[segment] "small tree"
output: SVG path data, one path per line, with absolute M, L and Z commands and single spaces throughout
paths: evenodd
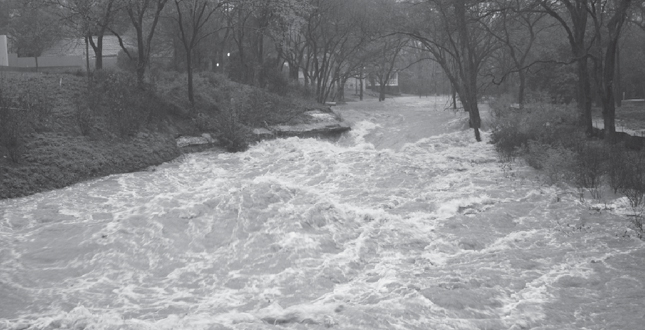
M 593 129 L 593 124 L 591 114 L 591 104 L 592 98 L 588 62 L 588 39 L 587 32 L 589 15 L 587 4 L 588 0 L 563 0 L 559 1 L 543 0 L 536 0 L 544 12 L 552 17 L 559 23 L 566 33 L 576 67 L 577 71 L 577 104 L 579 112 L 580 123 L 588 134 L 592 133 Z
M 616 74 L 616 69 L 618 44 L 623 27 L 627 17 L 628 10 L 631 4 L 631 0 L 604 0 L 606 1 L 589 2 L 589 10 L 594 26 L 595 37 L 594 40 L 594 47 L 595 51 L 592 60 L 594 64 L 595 76 L 599 90 L 603 108 L 603 115 L 605 134 L 607 139 L 611 141 L 615 140 L 615 111 L 616 105 L 614 89 L 614 82 Z
M 172 17 L 177 28 L 179 38 L 184 48 L 186 55 L 186 66 L 188 78 L 188 98 L 192 106 L 194 106 L 193 75 L 192 60 L 193 52 L 202 40 L 216 31 L 209 32 L 205 31 L 204 27 L 218 9 L 222 6 L 223 2 L 207 0 L 174 0 L 175 7 L 176 11 Z
M 487 59 L 497 47 L 496 40 L 484 25 L 490 24 L 494 16 L 489 14 L 487 5 L 485 1 L 447 0 L 432 0 L 425 2 L 427 6 L 422 10 L 416 5 L 411 7 L 411 14 L 417 18 L 409 28 L 408 35 L 418 40 L 441 66 L 458 94 L 464 108 L 469 114 L 469 124 L 474 131 L 476 140 L 481 141 L 480 133 L 481 121 L 478 105 L 478 75 Z
M 517 72 L 519 82 L 517 99 L 520 106 L 524 104 L 525 93 L 527 82 L 527 63 L 539 34 L 540 34 L 552 26 L 549 24 L 544 24 L 546 13 L 536 10 L 538 3 L 521 0 L 497 0 L 496 4 L 499 18 L 494 29 L 489 29 L 492 35 L 502 43 L 512 64 L 511 72 Z M 501 67 L 508 60 L 504 57 L 504 61 L 499 63 Z M 505 77 L 509 72 L 504 72 Z
M 150 60 L 150 55 L 152 42 L 156 27 L 162 12 L 168 0 L 126 0 L 125 9 L 136 32 L 137 40 L 137 50 L 138 54 L 137 61 L 137 79 L 140 87 L 143 86 L 144 80 L 145 72 Z
M 92 47 L 95 55 L 95 69 L 100 70 L 103 66 L 103 38 L 106 33 L 112 29 L 111 26 L 118 25 L 116 21 L 123 8 L 124 0 L 55 0 L 56 4 L 63 9 L 60 13 L 60 18 L 69 28 L 85 38 L 87 43 Z
M 46 50 L 55 44 L 60 38 L 60 29 L 59 22 L 53 12 L 54 7 L 49 7 L 39 1 L 31 1 L 15 2 L 14 12 L 15 14 L 10 20 L 8 28 L 12 42 L 12 47 L 20 57 L 34 57 L 36 69 L 38 70 L 39 66 L 38 59 L 42 54 Z

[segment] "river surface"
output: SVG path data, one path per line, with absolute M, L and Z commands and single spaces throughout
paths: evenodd
M 106 177 L 58 190 L 0 202 L 0 329 L 68 329 L 115 330 L 202 329 L 645 329 L 645 244 L 630 227 L 624 198 L 607 197 L 603 202 L 580 198 L 574 189 L 544 185 L 535 172 L 521 163 L 501 164 L 491 144 L 475 142 L 464 114 L 444 110 L 445 99 L 404 97 L 381 102 L 371 101 L 350 103 L 335 108 L 354 128 L 338 141 L 293 138 L 262 142 L 242 153 L 231 154 L 213 151 L 189 155 L 147 171 Z

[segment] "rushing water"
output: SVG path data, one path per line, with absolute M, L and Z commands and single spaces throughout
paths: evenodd
M 18 329 L 430 329 L 645 329 L 645 245 L 629 228 L 623 199 L 609 199 L 600 207 L 590 207 L 595 201 L 581 201 L 575 190 L 540 184 L 534 171 L 520 164 L 501 165 L 490 143 L 475 143 L 472 132 L 464 129 L 465 115 L 442 110 L 444 103 L 435 99 L 400 98 L 381 103 L 370 101 L 336 108 L 355 128 L 337 142 L 293 138 L 262 142 L 243 153 L 208 152 L 189 155 L 149 171 L 112 176 L 25 198 L 0 201 L 0 328 Z

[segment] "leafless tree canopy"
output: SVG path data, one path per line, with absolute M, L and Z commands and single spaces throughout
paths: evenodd
M 615 130 L 615 106 L 624 98 L 645 98 L 645 70 L 642 44 L 645 37 L 645 7 L 642 0 L 350 0 L 0 0 L 0 31 L 10 37 L 12 51 L 23 57 L 33 57 L 36 63 L 43 52 L 60 40 L 76 38 L 84 41 L 95 54 L 95 70 L 103 67 L 103 41 L 105 36 L 115 36 L 119 40 L 125 54 L 136 62 L 136 73 L 142 85 L 151 66 L 188 72 L 188 98 L 193 104 L 192 73 L 196 70 L 212 70 L 222 72 L 235 81 L 271 89 L 287 84 L 300 84 L 322 102 L 344 99 L 345 84 L 351 79 L 370 83 L 382 101 L 390 91 L 386 88 L 392 77 L 399 76 L 399 91 L 409 93 L 437 93 L 456 92 L 478 140 L 481 121 L 477 104 L 483 95 L 511 94 L 519 105 L 538 97 L 554 102 L 576 102 L 581 126 L 591 132 L 591 108 L 594 101 L 602 107 L 605 124 L 610 138 Z

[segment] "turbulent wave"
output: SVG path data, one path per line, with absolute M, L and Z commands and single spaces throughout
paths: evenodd
M 439 102 L 429 99 L 401 98 L 384 103 L 353 103 L 336 110 L 353 123 L 353 130 L 337 142 L 293 138 L 261 142 L 243 153 L 230 154 L 210 152 L 188 155 L 178 162 L 164 164 L 151 171 L 112 176 L 62 189 L 19 199 L 0 201 L 0 328 L 19 329 L 275 329 L 333 328 L 342 329 L 641 329 L 645 304 L 645 245 L 626 234 L 627 221 L 621 211 L 620 200 L 607 202 L 614 210 L 591 208 L 573 193 L 535 181 L 535 172 L 517 163 L 511 171 L 501 166 L 491 145 L 473 142 L 472 132 L 463 129 L 464 115 L 434 108 Z

